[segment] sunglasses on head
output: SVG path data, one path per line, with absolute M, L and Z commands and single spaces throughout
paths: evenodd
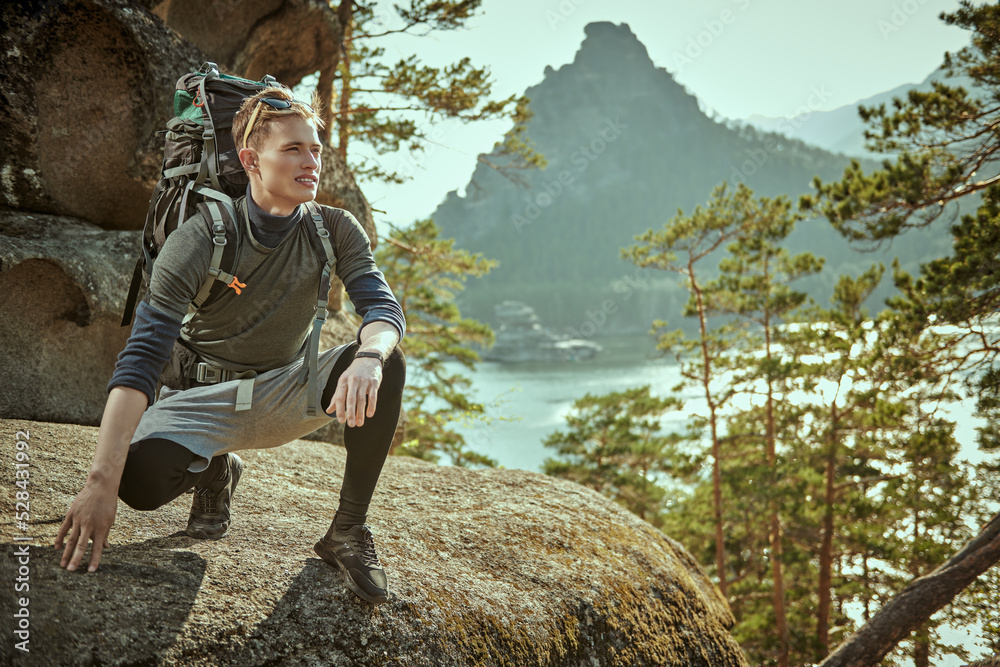
M 313 109 L 310 105 L 300 101 L 281 98 L 260 98 L 253 112 L 245 130 L 242 144 L 244 148 L 247 147 L 247 142 L 261 108 L 261 103 L 266 104 L 270 107 L 279 111 L 291 109 L 294 103 L 302 106 L 314 113 Z

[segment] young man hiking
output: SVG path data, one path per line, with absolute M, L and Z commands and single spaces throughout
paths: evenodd
M 118 497 L 136 510 L 154 510 L 194 487 L 192 508 L 186 532 L 192 537 L 215 539 L 227 534 L 231 505 L 244 466 L 234 450 L 277 446 L 310 433 L 335 418 L 344 423 L 347 458 L 339 505 L 327 533 L 314 548 L 323 559 L 344 571 L 346 584 L 364 600 L 383 603 L 387 598 L 386 581 L 365 516 L 398 422 L 406 363 L 397 345 L 405 330 L 404 315 L 372 258 L 368 238 L 359 223 L 344 210 L 314 205 L 321 168 L 320 120 L 310 105 L 294 100 L 285 88 L 269 88 L 246 99 L 233 120 L 233 137 L 249 181 L 246 197 L 235 201 L 240 238 L 232 283 L 216 299 L 188 312 L 209 271 L 214 245 L 212 227 L 201 212 L 170 233 L 154 263 L 147 295 L 139 306 L 132 332 L 112 377 L 93 462 L 84 487 L 73 502 L 55 540 L 55 548 L 64 548 L 60 565 L 75 571 L 93 541 L 89 572 L 96 571 L 115 517 Z M 313 370 L 308 351 L 323 263 L 314 247 L 327 228 L 335 268 L 363 321 L 356 341 L 319 354 Z M 309 387 L 325 411 L 309 411 Z M 157 400 L 154 393 L 162 371 L 163 387 Z M 303 381 L 314 370 L 316 383 Z

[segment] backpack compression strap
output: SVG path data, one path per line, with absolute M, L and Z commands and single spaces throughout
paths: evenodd
M 218 179 L 219 164 L 215 125 L 212 116 L 206 89 L 206 85 L 209 80 L 221 78 L 217 66 L 213 63 L 206 63 L 201 70 L 204 74 L 199 84 L 199 96 L 203 113 L 204 130 L 202 136 L 203 147 L 201 163 L 198 175 L 195 180 L 195 185 L 202 185 L 205 181 L 206 176 L 210 179 L 214 190 L 223 191 Z
M 200 308 L 207 300 L 216 281 L 220 281 L 235 290 L 237 294 L 241 294 L 241 289 L 247 286 L 234 275 L 223 271 L 221 267 L 227 240 L 227 229 L 226 220 L 235 225 L 235 211 L 228 205 L 213 201 L 207 201 L 205 206 L 211 217 L 213 240 L 213 251 L 207 276 L 199 291 L 192 302 L 192 308 L 189 312 L 189 318 L 194 309 Z M 235 259 L 231 268 L 235 270 Z M 223 211 L 225 205 L 225 217 Z
M 325 255 L 321 260 L 324 266 L 320 281 L 315 317 L 303 365 L 300 381 L 307 381 L 307 416 L 317 416 L 318 388 L 318 354 L 321 331 L 327 316 L 327 308 L 330 285 L 330 276 L 335 260 L 329 232 L 326 228 L 319 208 L 313 201 L 306 204 L 313 222 L 316 235 Z

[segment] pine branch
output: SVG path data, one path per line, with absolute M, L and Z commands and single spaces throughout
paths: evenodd
M 894 597 L 863 626 L 821 663 L 818 667 L 866 667 L 876 664 L 900 642 L 928 621 L 934 614 L 952 601 L 959 593 L 1000 560 L 1000 515 L 995 515 L 981 530 L 979 534 L 942 565 L 929 574 L 912 581 L 904 590 Z

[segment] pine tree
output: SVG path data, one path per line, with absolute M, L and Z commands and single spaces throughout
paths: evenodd
M 793 210 L 787 198 L 779 197 L 775 199 L 761 198 L 754 209 L 745 211 L 750 223 L 746 233 L 727 247 L 728 254 L 720 263 L 720 276 L 707 287 L 717 308 L 741 319 L 750 326 L 740 342 L 743 354 L 739 363 L 745 370 L 739 372 L 735 381 L 747 395 L 763 392 L 762 439 L 767 474 L 763 480 L 770 495 L 769 557 L 773 590 L 773 611 L 778 642 L 777 662 L 780 667 L 787 667 L 790 659 L 789 625 L 787 620 L 784 560 L 785 541 L 782 524 L 780 490 L 786 478 L 795 479 L 795 472 L 787 470 L 779 476 L 779 421 L 791 418 L 777 413 L 789 403 L 777 400 L 779 395 L 787 395 L 796 372 L 796 363 L 784 357 L 780 350 L 786 318 L 804 304 L 808 295 L 790 288 L 790 283 L 821 271 L 823 261 L 808 253 L 791 256 L 782 245 L 801 216 Z
M 960 2 L 956 12 L 942 14 L 943 22 L 973 31 L 971 45 L 953 54 L 945 54 L 943 68 L 949 78 L 966 77 L 974 83 L 971 91 L 945 81 L 935 83 L 931 92 L 910 91 L 904 99 L 894 99 L 891 110 L 884 105 L 858 110 L 871 129 L 865 133 L 873 150 L 899 153 L 895 161 L 885 161 L 882 169 L 866 175 L 856 161 L 846 170 L 842 181 L 827 184 L 815 178 L 816 195 L 802 199 L 802 207 L 822 213 L 848 238 L 868 246 L 888 241 L 908 230 L 957 217 L 959 204 L 980 207 L 952 225 L 953 254 L 924 264 L 916 278 L 897 268 L 894 279 L 903 296 L 892 304 L 910 328 L 924 330 L 947 323 L 958 328 L 954 336 L 938 338 L 942 354 L 950 356 L 953 373 L 978 372 L 981 409 L 986 416 L 992 417 L 1000 390 L 1000 372 L 995 371 L 1000 345 L 1000 330 L 993 324 L 1000 301 L 1000 136 L 1000 40 L 1000 6 Z M 993 448 L 1000 443 L 992 443 L 993 425 L 983 432 L 980 446 Z
M 430 219 L 416 222 L 409 228 L 392 230 L 392 235 L 383 239 L 375 254 L 377 264 L 395 290 L 406 318 L 407 334 L 401 345 L 408 358 L 408 381 L 403 405 L 408 418 L 407 437 L 400 453 L 436 461 L 439 454 L 445 454 L 453 465 L 496 465 L 492 459 L 468 450 L 464 437 L 448 425 L 459 419 L 482 419 L 486 415 L 485 406 L 469 399 L 467 395 L 471 382 L 466 375 L 449 373 L 445 361 L 456 360 L 471 371 L 479 357 L 469 344 L 490 345 L 493 340 L 492 330 L 485 324 L 462 317 L 455 300 L 468 276 L 480 276 L 489 271 L 496 263 L 454 247 L 454 239 L 438 239 L 438 229 Z
M 721 593 L 728 600 L 726 541 L 723 516 L 722 471 L 725 437 L 721 431 L 720 415 L 731 395 L 718 387 L 717 375 L 725 367 L 724 352 L 732 346 L 731 331 L 724 324 L 711 322 L 719 313 L 705 291 L 705 285 L 714 273 L 708 263 L 715 260 L 728 243 L 747 234 L 750 217 L 747 212 L 752 205 L 752 192 L 741 183 L 732 193 L 725 183 L 714 190 L 705 208 L 697 207 L 689 217 L 680 212 L 659 231 L 650 230 L 634 238 L 641 243 L 622 250 L 622 256 L 641 267 L 667 271 L 680 275 L 690 296 L 682 315 L 697 319 L 698 339 L 686 338 L 682 330 L 669 330 L 671 324 L 664 320 L 654 320 L 650 334 L 657 338 L 657 349 L 674 357 L 687 384 L 696 388 L 706 401 L 707 414 L 694 422 L 709 433 L 712 465 L 712 496 L 715 568 Z
M 357 179 L 402 183 L 409 177 L 405 171 L 386 170 L 382 162 L 366 157 L 351 146 L 364 143 L 378 156 L 396 152 L 405 146 L 410 152 L 420 152 L 435 141 L 432 123 L 445 119 L 455 119 L 465 122 L 506 118 L 513 121 L 514 127 L 492 156 L 480 156 L 480 160 L 504 172 L 544 166 L 545 160 L 532 149 L 525 133 L 525 124 L 531 115 L 526 97 L 510 96 L 501 100 L 490 99 L 493 84 L 488 68 L 474 66 L 468 56 L 442 68 L 422 64 L 416 55 L 407 56 L 390 65 L 384 62 L 385 49 L 378 44 L 384 37 L 403 34 L 426 36 L 436 31 L 460 29 L 480 8 L 481 0 L 410 0 L 405 4 L 392 4 L 392 11 L 379 12 L 375 2 L 362 4 L 353 0 L 341 0 L 337 11 L 344 33 L 338 66 L 321 71 L 317 89 L 321 99 L 330 101 L 326 127 L 327 136 L 336 127 L 337 149 Z M 416 114 L 423 116 L 424 122 L 415 121 Z
M 878 368 L 877 329 L 863 306 L 881 280 L 885 268 L 876 265 L 857 278 L 842 275 L 833 290 L 832 307 L 825 309 L 815 308 L 806 312 L 790 353 L 813 359 L 801 369 L 805 388 L 817 398 L 809 403 L 811 429 L 816 437 L 811 460 L 818 488 L 815 494 L 818 567 L 816 590 L 816 660 L 829 653 L 835 587 L 843 587 L 834 582 L 836 561 L 848 551 L 847 540 L 875 518 L 861 488 L 880 473 L 869 461 L 873 448 L 857 435 L 869 431 L 865 416 L 870 413 L 878 394 L 873 385 L 880 385 L 884 378 L 873 377 L 873 369 Z M 841 615 L 835 625 L 842 627 L 849 622 Z
M 689 478 L 695 467 L 681 446 L 685 439 L 683 435 L 665 432 L 662 420 L 666 413 L 680 409 L 683 404 L 675 397 L 661 398 L 653 396 L 647 386 L 601 395 L 588 394 L 575 401 L 567 420 L 569 429 L 565 432 L 557 431 L 546 438 L 544 445 L 556 450 L 558 457 L 545 459 L 544 473 L 574 481 L 608 496 L 654 526 L 661 526 L 669 480 Z
M 898 341 L 915 341 L 911 359 L 896 357 L 907 377 L 926 389 L 929 380 L 920 373 L 936 375 L 944 393 L 961 390 L 964 378 L 972 378 L 969 394 L 977 398 L 980 414 L 988 419 L 978 438 L 981 451 L 1000 452 L 998 418 L 1000 331 L 995 324 L 995 313 L 1000 302 L 1000 182 L 998 161 L 1000 113 L 1000 6 L 961 2 L 957 11 L 942 15 L 944 22 L 972 30 L 972 45 L 944 58 L 944 69 L 950 77 L 966 76 L 973 82 L 971 91 L 953 84 L 954 80 L 936 83 L 932 92 L 911 92 L 891 105 L 859 110 L 869 125 L 869 148 L 898 154 L 881 169 L 866 175 L 855 162 L 838 183 L 814 182 L 818 196 L 803 198 L 802 206 L 822 212 L 846 237 L 864 245 L 885 243 L 915 228 L 952 221 L 952 254 L 923 264 L 915 277 L 895 266 L 894 281 L 901 294 L 890 302 L 895 314 L 887 334 Z M 932 472 L 918 460 L 909 460 L 908 482 L 914 488 L 901 499 L 917 504 L 906 524 L 918 532 L 908 535 L 910 543 L 921 544 L 928 535 L 938 544 L 962 538 L 962 531 L 948 528 L 958 510 L 980 516 L 983 481 L 954 473 L 937 479 L 938 486 L 928 487 L 925 482 Z M 936 443 L 938 460 L 948 447 L 947 426 L 922 413 L 922 406 L 909 406 L 910 447 Z M 830 664 L 844 664 L 850 654 L 872 656 L 873 636 L 867 635 L 831 656 Z M 920 663 L 934 647 L 930 625 L 918 632 L 914 654 Z M 933 558 L 923 563 L 912 554 L 909 575 L 923 574 Z M 947 487 L 952 493 L 935 499 L 927 491 Z M 994 462 L 980 467 L 984 474 L 997 473 Z M 935 598 L 924 606 L 931 612 L 944 602 Z M 977 555 L 977 572 L 991 565 Z M 912 456 L 910 449 L 901 448 L 903 455 Z

